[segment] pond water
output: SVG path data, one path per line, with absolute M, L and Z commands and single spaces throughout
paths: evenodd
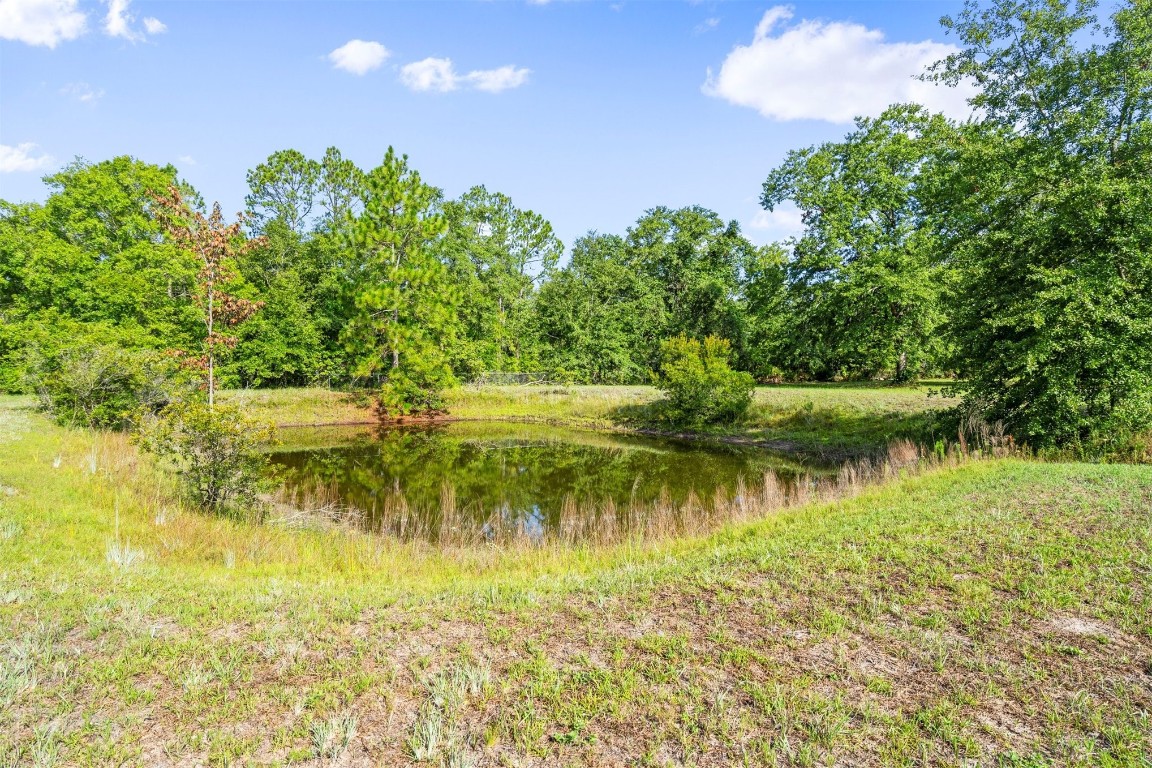
M 283 506 L 348 521 L 370 531 L 410 538 L 466 542 L 522 536 L 534 539 L 557 535 L 571 538 L 618 537 L 622 532 L 656 525 L 686 527 L 686 517 L 705 516 L 744 502 L 756 494 L 783 492 L 799 478 L 835 473 L 836 467 L 748 445 L 623 434 L 509 422 L 451 422 L 433 425 L 362 428 L 336 427 L 286 430 L 270 457 L 282 487 L 277 497 Z

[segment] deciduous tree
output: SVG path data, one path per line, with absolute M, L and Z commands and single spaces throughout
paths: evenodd
M 201 310 L 205 332 L 201 354 L 187 357 L 186 363 L 205 371 L 208 405 L 213 408 L 215 401 L 217 359 L 222 352 L 235 346 L 237 338 L 224 332 L 250 317 L 261 308 L 262 303 L 236 297 L 224 290 L 235 277 L 230 263 L 237 255 L 263 244 L 260 239 L 245 239 L 242 232 L 243 216 L 231 224 L 225 223 L 219 204 L 214 204 L 212 212 L 207 216 L 189 206 L 179 188 L 173 185 L 164 193 L 156 193 L 155 200 L 161 211 L 167 234 L 178 246 L 196 257 L 199 263 L 194 300 Z
M 1152 181 L 1152 2 L 1131 0 L 1120 5 L 1107 28 L 1095 37 L 1093 3 L 1055 0 L 995 0 L 983 9 L 970 2 L 959 16 L 943 21 L 958 37 L 964 49 L 936 66 L 934 77 L 950 84 L 969 78 L 982 87 L 973 103 L 985 117 L 965 130 L 946 159 L 937 210 L 958 278 L 951 302 L 957 364 L 968 406 L 992 419 L 1003 420 L 1017 436 L 1037 445 L 1068 444 L 1111 450 L 1152 423 Z
M 920 194 L 927 161 L 938 143 L 946 141 L 951 130 L 946 120 L 914 106 L 895 106 L 878 118 L 862 118 L 845 140 L 790 152 L 784 163 L 770 174 L 763 187 L 762 204 L 770 211 L 789 200 L 801 211 L 805 230 L 788 245 L 791 252 L 787 265 L 788 315 L 784 364 L 793 370 L 817 378 L 888 375 L 901 382 L 934 366 L 943 348 L 940 341 L 942 272 L 940 244 Z

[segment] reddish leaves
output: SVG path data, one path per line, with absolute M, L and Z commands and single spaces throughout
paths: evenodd
M 234 297 L 219 288 L 237 277 L 228 264 L 233 258 L 265 244 L 265 238 L 245 239 L 242 229 L 243 214 L 239 214 L 235 223 L 226 224 L 218 203 L 214 204 L 211 214 L 207 216 L 190 208 L 184 200 L 178 187 L 171 185 L 165 193 L 153 195 L 158 215 L 170 239 L 181 248 L 197 256 L 201 264 L 197 278 L 196 304 L 203 310 L 206 330 L 203 355 L 195 356 L 182 352 L 174 353 L 187 367 L 208 372 L 208 385 L 210 396 L 214 388 L 213 373 L 217 350 L 235 348 L 237 338 L 219 332 L 218 327 L 234 327 L 250 317 L 263 307 L 265 303 Z

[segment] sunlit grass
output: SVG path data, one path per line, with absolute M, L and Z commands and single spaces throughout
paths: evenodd
M 858 490 L 853 497 L 785 509 L 706 534 L 605 547 L 439 548 L 384 540 L 341 530 L 255 526 L 204 516 L 177 505 L 167 480 L 142 463 L 124 437 L 62 430 L 8 398 L 0 409 L 0 765 L 304 764 L 405 765 L 420 751 L 438 765 L 653 764 L 864 765 L 983 764 L 1140 766 L 1152 749 L 1152 588 L 1152 467 L 1042 463 L 1011 459 L 968 462 Z M 108 558 L 114 542 L 144 554 L 125 569 Z
M 917 386 L 899 387 L 860 384 L 792 385 L 758 387 L 748 417 L 738 425 L 704 429 L 705 433 L 791 447 L 820 450 L 865 451 L 896 439 L 930 440 L 934 435 L 933 413 L 956 403 L 940 395 L 940 382 Z M 449 417 L 467 419 L 517 419 L 602 428 L 651 428 L 651 406 L 661 398 L 659 391 L 649 386 L 539 386 L 463 386 L 449 391 L 446 396 Z M 223 394 L 224 399 L 242 403 L 249 415 L 287 425 L 373 423 L 370 397 L 319 389 L 304 389 L 235 391 Z M 950 428 L 945 436 L 955 436 Z

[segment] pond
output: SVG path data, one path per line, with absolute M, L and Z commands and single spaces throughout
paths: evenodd
M 836 473 L 836 467 L 749 445 L 614 433 L 510 422 L 450 422 L 431 425 L 376 428 L 336 427 L 285 430 L 270 457 L 279 482 L 278 507 L 328 516 L 381 534 L 449 543 L 470 543 L 518 538 L 614 539 L 655 528 L 687 530 L 719 515 L 731 517 L 736 509 L 782 497 L 801 479 Z

